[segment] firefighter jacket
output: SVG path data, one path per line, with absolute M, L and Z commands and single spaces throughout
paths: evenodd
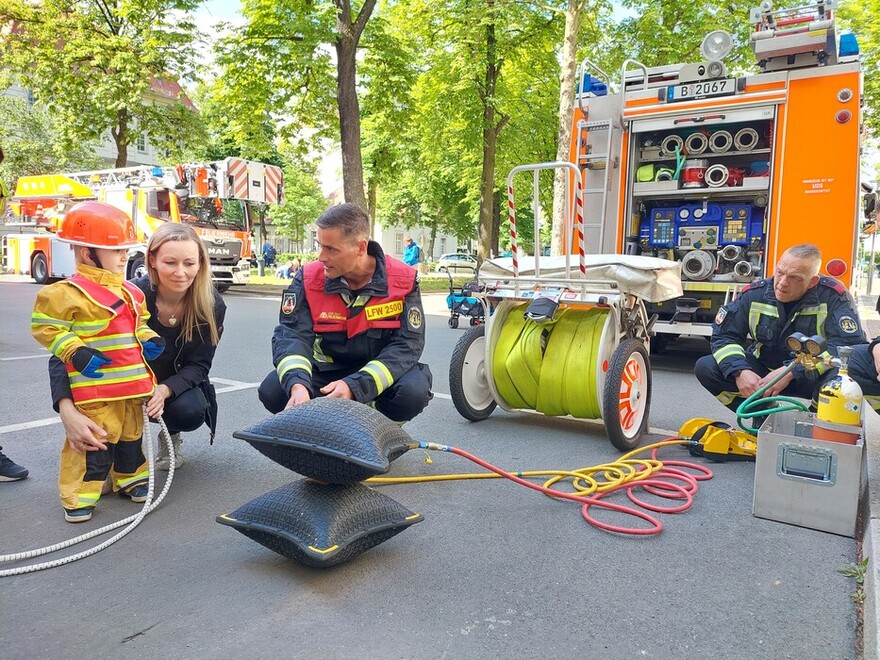
M 38 294 L 31 321 L 32 335 L 66 365 L 74 402 L 80 404 L 92 402 L 135 398 L 150 395 L 154 386 L 154 377 L 143 356 L 141 344 L 158 335 L 145 324 L 149 316 L 142 291 L 124 279 L 124 275 L 111 273 L 91 266 L 79 264 L 76 276 L 42 288 Z M 73 354 L 84 346 L 102 351 L 113 362 L 102 369 L 103 378 L 86 378 L 69 363 Z
M 283 390 L 288 394 L 294 384 L 302 384 L 315 396 L 311 383 L 312 369 L 324 372 L 339 371 L 358 402 L 370 402 L 418 363 L 424 347 L 424 320 L 416 271 L 384 253 L 377 243 L 370 240 L 367 251 L 375 260 L 375 271 L 371 281 L 359 291 L 352 291 L 343 278 L 328 279 L 323 276 L 323 266 L 319 261 L 308 264 L 297 272 L 289 288 L 283 292 L 278 324 L 272 339 L 273 361 Z
M 826 339 L 830 354 L 836 356 L 838 346 L 864 344 L 866 340 L 852 298 L 841 283 L 832 278 L 823 276 L 817 285 L 807 291 L 801 299 L 789 305 L 788 314 L 784 305 L 776 300 L 772 278 L 763 279 L 745 287 L 735 300 L 720 309 L 713 324 L 713 333 L 710 341 L 713 356 L 725 377 L 730 378 L 751 367 L 745 357 L 747 350 L 771 371 L 787 363 L 793 355 L 785 340 L 794 332 L 800 332 L 808 337 L 818 335 Z M 804 367 L 798 364 L 791 374 L 798 380 L 806 377 Z M 820 366 L 818 375 L 828 369 Z
M 208 377 L 217 347 L 211 343 L 207 330 L 194 333 L 191 341 L 184 341 L 180 327 L 166 328 L 159 323 L 156 301 L 156 291 L 151 285 L 148 277 L 142 277 L 132 281 L 143 293 L 149 314 L 146 319 L 150 327 L 166 339 L 166 349 L 149 364 L 159 384 L 163 384 L 170 388 L 174 397 L 189 389 L 198 387 L 202 389 L 208 403 L 208 424 L 213 439 L 216 430 L 218 407 L 215 390 Z M 49 364 L 50 383 L 54 409 L 58 412 L 58 402 L 64 398 L 72 398 L 64 367 L 57 359 L 51 358 Z M 214 308 L 215 320 L 221 337 L 226 313 L 226 305 L 221 294 L 214 290 Z

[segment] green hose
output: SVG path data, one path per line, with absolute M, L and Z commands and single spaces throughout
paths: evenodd
M 760 429 L 745 425 L 743 420 L 747 420 L 781 412 L 795 410 L 806 412 L 810 409 L 799 400 L 782 396 L 775 396 L 762 398 L 763 393 L 791 371 L 796 366 L 797 362 L 791 362 L 786 369 L 781 372 L 764 386 L 755 392 L 739 405 L 736 411 L 738 425 L 747 432 L 756 435 Z

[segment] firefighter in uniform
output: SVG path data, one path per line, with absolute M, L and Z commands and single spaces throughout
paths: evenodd
M 160 355 L 165 341 L 145 324 L 149 316 L 142 291 L 124 279 L 129 248 L 138 244 L 131 219 L 118 209 L 100 202 L 83 202 L 73 207 L 65 216 L 57 237 L 73 245 L 77 273 L 70 278 L 42 288 L 37 296 L 31 322 L 32 335 L 65 364 L 74 402 L 79 410 L 106 431 L 106 450 L 71 440 L 64 442 L 58 483 L 67 522 L 82 522 L 90 519 L 108 473 L 112 478 L 114 490 L 136 502 L 146 501 L 149 472 L 141 447 L 143 416 L 141 400 L 151 394 L 155 384 L 153 375 L 146 361 Z
M 870 344 L 855 347 L 849 361 L 848 370 L 850 377 L 858 383 L 862 391 L 865 402 L 880 415 L 880 336 L 872 340 Z
M 369 240 L 369 216 L 356 205 L 344 204 L 329 209 L 316 220 L 319 260 L 306 265 L 297 272 L 290 286 L 283 292 L 279 320 L 272 339 L 274 371 L 265 378 L 259 389 L 260 400 L 269 412 L 276 413 L 321 395 L 333 398 L 344 398 L 370 404 L 393 421 L 402 422 L 412 419 L 424 409 L 431 398 L 432 375 L 427 365 L 419 363 L 425 340 L 424 320 L 416 270 L 385 254 L 377 243 Z
M 774 378 L 786 365 L 792 356 L 785 339 L 795 332 L 810 336 L 819 335 L 828 342 L 827 355 L 835 355 L 838 346 L 863 344 L 866 340 L 853 301 L 845 287 L 835 279 L 819 275 L 821 252 L 812 244 L 791 246 L 779 259 L 773 277 L 758 281 L 744 288 L 734 301 L 720 309 L 714 321 L 711 345 L 712 354 L 700 358 L 695 365 L 695 374 L 700 383 L 723 404 L 733 411 L 748 397 Z M 815 400 L 820 384 L 835 374 L 821 365 L 815 373 L 798 366 L 765 392 L 764 396 L 787 395 Z

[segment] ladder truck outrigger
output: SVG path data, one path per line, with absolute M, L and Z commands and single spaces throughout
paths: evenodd
M 569 160 L 580 173 L 577 187 L 570 173 L 570 191 L 579 189 L 583 215 L 581 226 L 587 253 L 645 255 L 677 261 L 681 266 L 683 295 L 671 301 L 646 304 L 652 322 L 652 347 L 658 351 L 678 335 L 709 335 L 717 310 L 751 282 L 772 275 L 780 253 L 793 244 L 813 242 L 823 250 L 822 272 L 852 287 L 859 227 L 859 165 L 863 98 L 858 46 L 852 34 L 837 34 L 834 17 L 838 0 L 827 0 L 791 9 L 774 10 L 769 0 L 750 12 L 751 42 L 759 73 L 732 76 L 723 61 L 733 42 L 726 31 L 714 31 L 703 40 L 701 63 L 647 67 L 633 60 L 624 61 L 617 86 L 588 58 L 580 65 Z M 577 246 L 568 244 L 565 252 L 577 254 Z
M 20 177 L 11 201 L 12 221 L 6 224 L 22 230 L 4 237 L 7 268 L 12 272 L 31 275 L 39 284 L 74 273 L 73 255 L 69 245 L 54 236 L 68 208 L 79 201 L 96 200 L 110 204 L 124 211 L 132 218 L 140 241 L 145 244 L 154 229 L 162 222 L 185 222 L 192 226 L 206 247 L 215 284 L 222 292 L 234 285 L 245 285 L 249 280 L 254 204 L 279 204 L 283 198 L 283 176 L 280 167 L 232 157 L 219 161 L 163 167 L 141 166 L 84 172 Z M 130 250 L 126 275 L 131 278 L 146 274 L 144 246 Z

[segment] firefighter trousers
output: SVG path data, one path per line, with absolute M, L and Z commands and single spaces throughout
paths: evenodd
M 95 506 L 100 498 L 103 484 L 109 474 L 112 478 L 114 491 L 129 492 L 132 488 L 147 482 L 150 473 L 142 449 L 143 410 L 140 398 L 123 400 L 82 404 L 77 406 L 79 410 L 107 432 L 103 440 L 108 446 L 107 450 L 92 451 L 81 454 L 73 450 L 66 438 L 62 449 L 59 476 L 59 484 L 62 506 L 69 510 Z
M 433 377 L 427 364 L 417 363 L 397 381 L 374 400 L 374 405 L 377 410 L 393 421 L 401 423 L 412 419 L 424 410 L 433 396 L 431 390 Z M 273 371 L 269 373 L 259 387 L 258 394 L 260 400 L 269 412 L 276 414 L 284 409 L 289 399 L 289 393 L 285 393 L 280 384 L 277 373 Z M 358 369 L 324 372 L 317 371 L 312 374 L 312 386 L 316 394 L 320 397 L 320 388 L 333 381 L 341 379 Z
M 720 401 L 726 407 L 734 412 L 746 399 L 739 394 L 735 377 L 725 377 L 712 354 L 700 357 L 695 366 L 694 373 L 701 385 Z M 816 401 L 819 388 L 822 382 L 832 375 L 837 374 L 835 369 L 830 374 L 826 374 L 813 380 L 807 379 L 793 380 L 779 395 L 807 399 L 812 402 Z M 746 358 L 752 371 L 762 378 L 772 371 L 747 352 Z

